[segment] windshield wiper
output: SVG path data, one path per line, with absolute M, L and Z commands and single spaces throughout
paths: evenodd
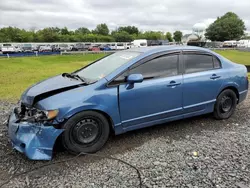
M 76 74 L 72 74 L 73 77 L 76 78 L 77 78 L 83 82 L 88 83 L 84 77 L 80 77 L 80 76 Z
M 88 84 L 87 80 L 85 78 L 81 77 L 78 75 L 77 74 L 63 73 L 62 76 L 65 77 L 66 77 L 74 79 L 79 80 L 87 84 Z

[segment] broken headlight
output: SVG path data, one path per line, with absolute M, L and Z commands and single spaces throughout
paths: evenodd
M 53 119 L 58 115 L 59 111 L 60 110 L 50 110 L 46 111 L 43 111 L 45 114 L 47 118 L 47 120 L 49 120 Z
M 33 117 L 35 121 L 48 121 L 53 119 L 58 115 L 59 111 L 57 110 L 41 110 L 35 109 L 32 114 L 29 115 L 29 117 Z
M 23 105 L 19 106 L 21 107 L 16 107 L 14 110 L 14 112 L 20 121 L 36 122 L 43 121 L 48 121 L 53 119 L 58 115 L 59 111 L 60 110 L 41 110 L 34 108 L 30 108 Z

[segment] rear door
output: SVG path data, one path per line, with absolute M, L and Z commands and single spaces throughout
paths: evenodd
M 208 53 L 196 51 L 194 52 L 190 52 L 184 51 L 183 54 L 184 65 L 183 86 L 183 106 L 184 114 L 187 114 L 195 112 L 201 112 L 206 110 L 209 111 L 213 111 L 213 106 L 215 102 L 223 81 L 223 76 L 221 66 L 219 59 L 213 55 Z

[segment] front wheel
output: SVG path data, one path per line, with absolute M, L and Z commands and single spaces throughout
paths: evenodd
M 96 152 L 102 148 L 107 141 L 109 136 L 110 130 L 109 122 L 108 121 L 105 116 L 97 112 L 93 111 L 85 111 L 77 114 L 71 118 L 65 123 L 63 127 L 65 130 L 62 136 L 62 142 L 64 147 L 70 152 L 75 154 L 83 152 L 86 153 L 92 153 Z
M 230 89 L 225 89 L 227 90 L 222 91 L 218 97 L 217 98 L 214 110 L 214 116 L 215 118 L 220 120 L 224 119 L 228 119 L 234 112 L 236 108 L 237 102 L 237 97 L 234 91 Z

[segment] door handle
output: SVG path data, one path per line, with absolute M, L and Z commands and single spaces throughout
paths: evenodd
M 172 81 L 166 86 L 171 87 L 177 86 L 181 84 L 180 82 L 178 83 L 174 81 Z
M 220 78 L 222 76 L 219 76 L 215 74 L 214 74 L 209 78 L 213 80 Z

